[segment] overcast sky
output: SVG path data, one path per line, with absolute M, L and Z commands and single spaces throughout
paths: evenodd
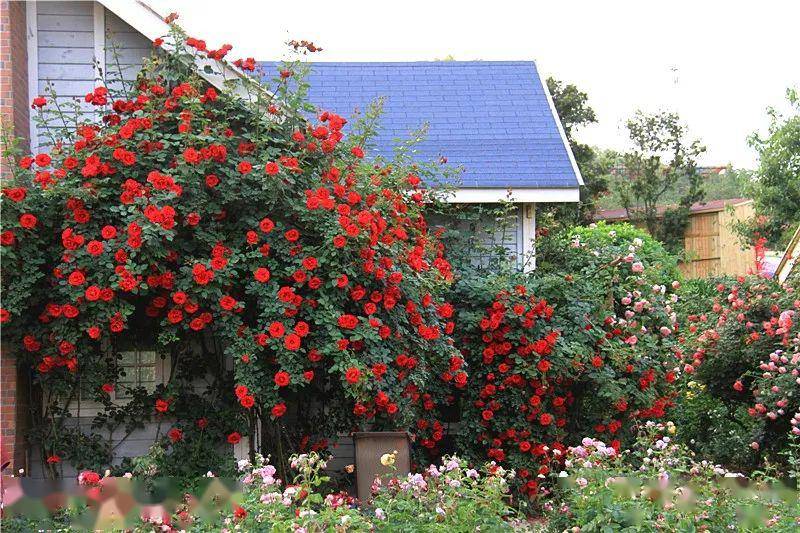
M 210 47 L 229 42 L 235 46 L 231 57 L 252 56 L 261 61 L 287 58 L 285 42 L 289 39 L 310 39 L 326 50 L 313 56 L 315 61 L 392 61 L 431 60 L 451 55 L 457 60 L 507 60 L 534 59 L 543 73 L 576 84 L 588 94 L 600 122 L 580 132 L 580 140 L 603 147 L 625 148 L 624 120 L 635 111 L 675 110 L 708 148 L 703 164 L 753 167 L 757 158 L 746 142 L 749 133 L 767 127 L 766 107 L 783 107 L 786 87 L 800 87 L 800 0 L 723 1 L 709 0 L 631 1 L 483 1 L 404 0 L 367 2 L 344 0 L 150 0 L 162 12 L 178 11 L 182 25 L 194 36 L 206 39 Z

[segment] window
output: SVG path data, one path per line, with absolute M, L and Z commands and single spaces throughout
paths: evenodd
M 140 386 L 145 388 L 148 392 L 152 392 L 158 383 L 162 382 L 164 375 L 162 369 L 163 361 L 154 350 L 133 350 L 120 353 L 121 358 L 117 363 L 121 368 L 121 374 L 115 390 L 115 400 L 131 399 L 130 390 Z
M 153 392 L 157 385 L 166 383 L 169 376 L 170 362 L 168 358 L 162 358 L 158 352 L 151 348 L 130 348 L 117 352 L 118 356 L 116 362 L 120 371 L 120 375 L 110 396 L 111 401 L 117 405 L 124 405 L 132 399 L 132 390 L 138 387 L 143 387 L 149 392 Z M 94 416 L 105 409 L 102 403 L 93 400 L 97 391 L 82 387 L 80 400 L 71 402 L 69 409 L 73 416 L 88 417 Z

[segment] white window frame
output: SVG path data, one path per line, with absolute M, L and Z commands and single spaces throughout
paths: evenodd
M 124 354 L 132 352 L 154 352 L 155 379 L 153 383 L 153 388 L 167 383 L 171 367 L 171 360 L 167 357 L 163 358 L 157 349 L 149 347 L 145 349 L 120 350 L 116 353 L 120 354 Z M 95 400 L 84 400 L 79 393 L 78 398 L 71 403 L 69 409 L 70 414 L 75 417 L 93 417 L 105 411 L 106 407 L 103 403 Z M 116 406 L 123 406 L 129 404 L 132 398 L 118 398 L 117 395 L 119 391 L 119 383 L 114 383 L 114 390 L 109 394 L 111 402 Z M 119 366 L 130 367 L 127 365 L 123 365 L 118 362 Z

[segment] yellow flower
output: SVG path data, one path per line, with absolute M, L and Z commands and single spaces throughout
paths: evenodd
M 381 464 L 386 467 L 391 466 L 395 464 L 396 456 L 396 452 L 391 454 L 389 453 L 383 454 L 380 459 Z

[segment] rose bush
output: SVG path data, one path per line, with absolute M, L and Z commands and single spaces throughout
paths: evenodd
M 729 420 L 738 421 L 733 429 L 736 440 L 744 440 L 753 449 L 736 460 L 740 465 L 749 468 L 759 465 L 765 456 L 772 460 L 780 461 L 780 452 L 787 448 L 789 433 L 800 434 L 800 367 L 800 331 L 797 315 L 800 310 L 800 300 L 794 287 L 756 276 L 749 276 L 696 283 L 700 288 L 692 290 L 698 297 L 683 300 L 681 312 L 688 324 L 683 333 L 686 348 L 684 352 L 686 368 L 703 390 L 703 395 L 712 398 Z M 697 432 L 689 434 L 699 448 L 708 440 L 700 427 Z M 704 453 L 712 454 L 719 443 L 709 442 Z
M 120 96 L 101 86 L 85 97 L 103 119 L 57 132 L 51 152 L 19 158 L 12 182 L 3 184 L 2 234 L 3 330 L 33 372 L 45 398 L 36 418 L 36 435 L 54 473 L 61 456 L 80 466 L 88 460 L 69 456 L 74 443 L 89 438 L 69 424 L 69 406 L 89 399 L 104 404 L 94 426 L 134 430 L 148 420 L 160 423 L 163 443 L 176 451 L 235 444 L 248 435 L 252 443 L 260 420 L 266 448 L 279 450 L 325 448 L 327 438 L 358 427 L 408 429 L 436 426 L 436 408 L 467 382 L 461 357 L 452 345 L 453 309 L 440 295 L 453 276 L 438 239 L 428 229 L 421 207 L 431 194 L 419 187 L 431 169 L 402 159 L 382 165 L 363 161 L 373 115 L 353 126 L 331 111 L 311 112 L 299 63 L 284 65 L 267 88 L 247 75 L 227 81 L 230 90 L 220 91 L 207 83 L 195 65 L 197 55 L 220 65 L 231 46 L 211 51 L 203 41 L 187 37 L 173 24 L 171 34 L 156 42 L 157 52 L 144 68 L 131 91 Z M 119 353 L 131 345 L 141 347 L 148 338 L 171 363 L 170 377 L 153 392 L 125 384 Z M 114 389 L 135 397 L 123 407 L 109 400 Z M 110 460 L 110 449 L 99 442 L 94 467 Z M 289 433 L 280 421 L 290 417 L 297 421 Z M 55 104 L 46 98 L 36 104 L 44 112 Z M 252 71 L 252 59 L 235 63 Z
M 610 245 L 600 249 L 584 245 L 579 236 L 571 240 L 569 255 L 587 255 L 587 261 L 571 260 L 581 270 L 551 273 L 545 268 L 531 278 L 487 278 L 460 283 L 458 301 L 472 304 L 460 306 L 458 341 L 470 366 L 471 385 L 464 395 L 459 444 L 475 458 L 488 458 L 517 471 L 517 487 L 530 496 L 537 495 L 554 462 L 562 461 L 564 449 L 588 433 L 609 440 L 617 450 L 631 439 L 631 425 L 639 420 L 662 417 L 673 401 L 674 383 L 681 373 L 679 365 L 680 349 L 676 341 L 677 318 L 673 309 L 679 283 L 653 284 L 642 265 L 647 259 L 645 241 L 638 236 L 628 240 L 610 227 L 601 227 Z

